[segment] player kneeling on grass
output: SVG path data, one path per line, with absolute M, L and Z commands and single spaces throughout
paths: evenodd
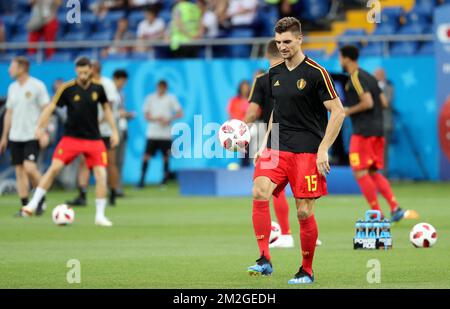
M 100 136 L 98 120 L 98 103 L 103 107 L 105 119 L 112 128 L 111 145 L 116 146 L 119 141 L 118 134 L 112 112 L 103 87 L 98 83 L 92 80 L 92 66 L 90 60 L 85 57 L 81 57 L 75 62 L 77 76 L 75 80 L 65 83 L 58 91 L 49 106 L 45 109 L 40 117 L 36 134 L 38 138 L 47 124 L 51 115 L 56 107 L 67 106 L 67 119 L 64 131 L 64 136 L 56 147 L 51 165 L 41 179 L 31 201 L 22 210 L 23 216 L 30 216 L 36 211 L 39 201 L 43 198 L 53 182 L 54 178 L 58 175 L 65 165 L 71 163 L 78 155 L 84 155 L 88 167 L 93 170 L 96 183 L 96 209 L 95 224 L 101 226 L 112 226 L 111 222 L 105 217 L 106 197 L 106 176 L 107 156 L 105 146 Z
M 303 54 L 301 48 L 302 38 L 300 21 L 292 17 L 286 17 L 277 22 L 275 29 L 275 41 L 284 61 L 272 67 L 269 72 L 270 90 L 274 106 L 267 133 L 265 137 L 266 142 L 272 129 L 272 122 L 278 124 L 278 132 L 274 129 L 266 149 L 262 148 L 256 155 L 253 190 L 253 225 L 260 253 L 260 257 L 255 265 L 248 267 L 249 275 L 270 275 L 273 271 L 270 259 L 269 242 L 271 227 L 269 200 L 273 194 L 278 195 L 289 182 L 296 201 L 298 219 L 300 224 L 301 251 L 303 258 L 301 268 L 288 283 L 293 284 L 308 284 L 314 281 L 312 266 L 318 231 L 313 209 L 316 199 L 327 194 L 325 174 L 329 173 L 328 151 L 340 131 L 345 115 L 343 106 L 335 91 L 332 80 L 325 69 Z M 328 121 L 328 110 L 331 116 Z

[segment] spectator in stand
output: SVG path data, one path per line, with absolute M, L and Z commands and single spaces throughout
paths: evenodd
M 158 10 L 161 9 L 162 4 L 162 0 L 128 0 L 130 3 L 130 7 L 133 9 L 144 9 L 150 5 L 154 7 Z
M 173 56 L 177 58 L 196 58 L 198 53 L 198 46 L 183 45 L 201 37 L 202 18 L 201 11 L 197 5 L 186 0 L 177 0 L 175 5 L 172 10 L 172 16 L 170 34 L 170 46 Z
M 229 21 L 227 17 L 227 12 L 229 4 L 229 0 L 209 0 L 210 5 L 211 4 L 212 8 L 218 19 L 219 25 L 223 28 L 228 28 L 229 26 Z
M 231 23 L 231 27 L 251 26 L 255 19 L 258 7 L 258 0 L 229 0 L 229 5 L 227 11 L 227 16 Z
M 5 28 L 3 23 L 1 19 L 0 20 L 0 43 L 4 43 L 6 40 L 5 32 Z M 2 52 L 5 50 L 1 48 L 0 47 L 0 52 Z
M 239 85 L 237 95 L 232 98 L 229 102 L 228 108 L 229 118 L 232 119 L 237 119 L 243 121 L 245 117 L 249 104 L 248 99 L 250 92 L 250 83 L 246 80 L 242 80 Z
M 31 0 L 31 4 L 32 6 L 30 19 L 27 24 L 26 27 L 29 32 L 29 42 L 31 43 L 40 41 L 42 37 L 47 42 L 51 42 L 55 41 L 58 29 L 57 11 L 62 1 L 60 0 Z M 49 48 L 44 52 L 47 58 L 51 57 L 55 52 L 55 48 Z M 36 49 L 29 48 L 29 54 L 33 54 L 36 53 Z
M 299 14 L 299 7 L 300 3 L 299 0 L 265 0 L 265 2 L 271 5 L 278 5 L 279 17 L 280 18 L 292 16 L 298 16 Z
M 230 100 L 228 107 L 229 119 L 236 119 L 244 121 L 246 114 L 248 108 L 250 103 L 249 103 L 248 99 L 250 95 L 250 84 L 246 79 L 240 82 L 237 95 Z M 250 166 L 249 149 L 247 146 L 246 150 L 245 155 L 242 159 L 241 166 Z
M 98 0 L 90 5 L 90 9 L 101 19 L 102 19 L 107 15 L 108 11 L 113 10 L 127 10 L 130 6 L 129 0 Z
M 129 25 L 128 20 L 125 16 L 124 18 L 119 19 L 116 32 L 114 36 L 114 42 L 111 47 L 105 48 L 102 52 L 102 57 L 105 57 L 112 54 L 125 54 L 129 52 L 131 48 L 127 47 L 119 46 L 120 41 L 126 41 L 134 39 L 134 37 L 133 33 L 129 30 Z
M 218 36 L 218 27 L 219 27 L 218 23 L 218 19 L 214 11 L 210 9 L 210 5 L 209 7 L 207 0 L 197 0 L 197 4 L 200 9 L 202 15 L 201 36 L 201 37 L 210 38 L 214 38 Z
M 158 16 L 156 8 L 150 6 L 146 8 L 145 15 L 145 19 L 140 22 L 137 29 L 137 37 L 141 42 L 150 41 L 156 41 L 163 40 L 166 27 L 164 20 Z M 136 50 L 140 52 L 152 50 L 144 46 L 138 46 Z

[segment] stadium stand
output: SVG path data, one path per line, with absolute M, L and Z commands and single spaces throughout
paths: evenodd
M 367 23 L 367 16 L 368 9 L 361 1 L 315 0 L 299 0 L 296 4 L 296 9 L 300 7 L 299 15 L 308 36 L 318 38 L 337 37 L 344 38 L 346 42 L 352 42 L 362 47 L 362 53 L 366 55 L 378 55 L 387 51 L 395 55 L 409 54 L 413 52 L 428 53 L 432 52 L 433 45 L 428 42 L 418 40 L 414 42 L 392 42 L 387 49 L 377 42 L 365 42 L 359 39 L 352 41 L 351 36 L 360 37 L 370 35 L 422 35 L 431 33 L 433 17 L 432 12 L 434 6 L 450 2 L 449 0 L 396 0 L 382 1 L 381 23 Z M 104 14 L 95 14 L 91 9 L 96 0 L 81 1 L 81 24 L 68 24 L 66 18 L 67 11 L 64 4 L 60 7 L 57 18 L 59 22 L 57 40 L 64 42 L 91 40 L 105 41 L 113 38 L 118 22 L 121 18 L 127 18 L 129 31 L 135 34 L 138 23 L 145 18 L 143 10 L 133 10 L 117 9 L 111 10 Z M 221 28 L 219 38 L 234 39 L 261 37 L 268 37 L 272 35 L 274 25 L 280 16 L 278 1 L 268 1 L 260 0 L 257 14 L 253 24 L 247 27 L 229 28 Z M 28 37 L 25 26 L 30 16 L 30 5 L 28 0 L 17 0 L 6 6 L 0 6 L 0 20 L 4 26 L 6 34 L 6 41 L 15 43 L 26 42 Z M 340 45 L 335 40 L 325 39 L 321 41 L 305 42 L 304 49 L 312 53 L 322 55 L 333 55 Z M 222 57 L 249 57 L 251 53 L 251 45 L 236 44 L 226 47 L 215 47 L 213 54 Z M 171 17 L 171 11 L 174 1 L 161 1 L 159 16 L 169 25 Z M 78 50 L 59 49 L 53 59 L 67 59 L 69 54 L 73 56 L 80 54 Z M 140 58 L 144 55 L 131 53 L 129 57 Z M 157 53 L 155 55 L 167 56 L 165 52 Z M 2 53 L 2 60 L 6 57 L 7 53 Z

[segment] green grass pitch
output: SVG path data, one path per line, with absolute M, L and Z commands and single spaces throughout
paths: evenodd
M 126 198 L 119 200 L 117 208 L 107 208 L 107 214 L 116 226 L 112 228 L 100 228 L 93 225 L 94 213 L 92 189 L 88 208 L 76 208 L 76 219 L 73 226 L 59 227 L 53 224 L 50 217 L 51 209 L 42 217 L 17 219 L 12 216 L 18 209 L 18 198 L 10 195 L 0 197 L 0 288 L 260 288 L 307 288 L 287 286 L 287 282 L 297 270 L 300 260 L 298 227 L 293 199 L 289 199 L 292 231 L 296 241 L 296 249 L 272 249 L 274 273 L 271 277 L 249 277 L 245 269 L 259 257 L 251 223 L 251 198 L 223 198 L 183 197 L 178 194 L 178 187 L 172 184 L 167 189 L 151 188 L 140 191 L 128 187 Z M 319 237 L 324 244 L 316 250 L 315 267 L 316 283 L 308 288 L 450 288 L 450 223 L 449 184 L 398 184 L 393 187 L 403 208 L 416 209 L 421 216 L 419 221 L 403 221 L 392 228 L 394 249 L 390 251 L 356 251 L 351 248 L 355 221 L 364 215 L 367 206 L 361 196 L 329 196 L 317 201 L 316 215 L 319 226 Z M 409 231 L 414 224 L 421 221 L 428 222 L 437 227 L 438 242 L 432 249 L 416 249 L 409 243 Z M 65 278 L 69 269 L 66 264 L 69 259 L 79 259 L 81 266 L 81 284 L 69 284 Z M 381 264 L 381 284 L 367 283 L 367 261 L 377 258 Z M 48 195 L 49 209 L 73 196 L 74 192 L 53 192 Z M 383 210 L 388 209 L 383 200 Z

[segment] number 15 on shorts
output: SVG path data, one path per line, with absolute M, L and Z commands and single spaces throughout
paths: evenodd
M 308 190 L 310 192 L 315 192 L 317 189 L 317 175 L 308 175 L 310 176 L 305 176 L 306 182 L 307 180 Z

